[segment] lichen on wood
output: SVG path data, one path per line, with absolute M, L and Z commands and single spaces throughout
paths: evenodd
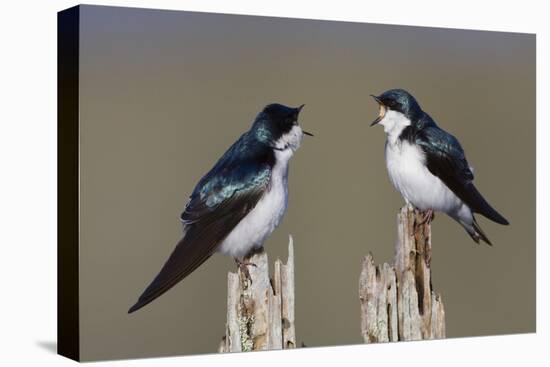
M 237 273 L 229 272 L 228 279 L 227 314 L 226 332 L 219 347 L 219 352 L 234 352 L 258 350 L 266 350 L 295 348 L 296 342 L 294 319 L 294 257 L 293 240 L 290 235 L 288 247 L 289 253 L 287 263 L 283 264 L 281 260 L 276 260 L 274 264 L 273 278 L 269 278 L 269 264 L 267 252 L 263 251 L 254 254 L 245 260 L 253 265 L 248 265 L 249 277 L 248 279 L 239 267 Z

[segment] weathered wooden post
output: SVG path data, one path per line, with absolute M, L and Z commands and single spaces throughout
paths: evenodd
M 433 291 L 431 281 L 431 228 L 429 223 L 424 223 L 424 214 L 406 205 L 400 211 L 397 217 L 397 236 L 394 261 L 393 265 L 386 264 L 376 266 L 370 253 L 362 259 L 362 269 L 359 282 L 359 295 L 361 306 L 361 331 L 364 341 L 368 343 L 408 340 L 434 339 L 445 338 L 445 313 L 441 296 Z
M 288 259 L 285 265 L 278 258 L 274 264 L 273 279 L 269 278 L 269 267 L 268 256 L 265 251 L 255 254 L 246 260 L 256 265 L 248 265 L 250 279 L 247 279 L 240 269 L 235 273 L 229 272 L 228 277 L 227 317 L 226 332 L 219 347 L 219 352 L 235 352 L 257 350 L 288 349 L 296 347 L 296 341 L 294 320 L 294 260 L 293 239 L 289 235 L 288 254 Z

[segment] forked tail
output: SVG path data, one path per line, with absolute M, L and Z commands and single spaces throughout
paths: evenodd
M 477 222 L 475 218 L 475 217 L 472 216 L 473 220 L 471 225 L 469 226 L 466 225 L 461 223 L 463 225 L 467 232 L 476 243 L 479 243 L 480 239 L 489 245 L 492 246 L 491 242 L 486 235 Z

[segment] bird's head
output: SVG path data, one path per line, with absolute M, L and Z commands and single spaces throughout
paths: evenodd
M 373 126 L 380 123 L 386 127 L 387 124 L 392 122 L 388 120 L 405 118 L 409 121 L 415 121 L 423 113 L 416 99 L 408 92 L 402 89 L 391 89 L 378 96 L 371 95 L 379 105 L 379 116 L 370 124 Z
M 299 147 L 304 134 L 314 136 L 310 133 L 302 130 L 298 122 L 299 115 L 304 105 L 294 108 L 275 103 L 265 106 L 264 108 L 256 118 L 251 130 L 259 140 L 268 144 L 273 148 L 279 150 L 284 150 L 289 148 L 295 151 Z

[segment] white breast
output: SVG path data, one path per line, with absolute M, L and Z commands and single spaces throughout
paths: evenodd
M 247 214 L 229 235 L 225 239 L 217 249 L 222 253 L 236 258 L 240 258 L 246 255 L 254 248 L 261 247 L 263 243 L 267 238 L 279 224 L 286 210 L 288 201 L 288 188 L 287 184 L 288 170 L 288 163 L 294 151 L 289 148 L 281 151 L 275 151 L 276 161 L 272 171 L 269 190 L 260 200 L 251 212 Z
M 437 177 L 426 168 L 424 152 L 417 146 L 406 141 L 402 141 L 398 138 L 406 127 L 411 125 L 411 121 L 400 112 L 388 110 L 380 122 L 386 134 L 385 156 L 388 173 L 391 181 L 394 186 L 401 194 L 406 201 L 421 210 L 431 209 L 444 212 L 454 216 L 462 207 L 462 201 Z
M 459 210 L 462 205 L 462 201 L 437 177 L 432 174 L 427 168 L 425 164 L 425 157 L 423 151 L 417 146 L 406 141 L 401 141 L 397 140 L 394 144 L 389 139 L 386 143 L 385 156 L 387 169 L 391 181 L 394 186 L 401 194 L 407 202 L 422 210 L 432 209 L 448 213 L 453 213 Z

